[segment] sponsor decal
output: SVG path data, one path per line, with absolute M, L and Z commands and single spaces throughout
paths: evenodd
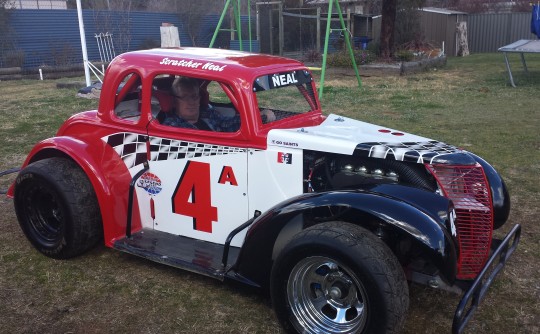
M 290 153 L 278 152 L 277 161 L 278 163 L 287 164 L 292 164 L 292 153 Z
M 274 74 L 272 77 L 272 83 L 274 87 L 278 87 L 285 86 L 292 84 L 296 84 L 299 82 L 298 81 L 295 76 L 295 72 L 290 72 L 292 73 L 280 74 Z
M 298 147 L 299 145 L 298 143 L 292 142 L 283 141 L 277 140 L 271 140 L 272 144 L 286 146 L 294 147 Z
M 277 73 L 266 75 L 256 78 L 253 89 L 256 92 L 262 91 L 294 85 L 310 85 L 312 80 L 310 72 L 302 70 L 297 70 L 297 71 Z
M 142 188 L 147 191 L 150 195 L 155 195 L 161 192 L 162 188 L 161 185 L 161 181 L 158 176 L 154 174 L 149 172 L 145 172 L 138 180 L 136 185 L 141 188 Z
M 191 60 L 179 59 L 181 60 L 173 59 L 169 59 L 168 57 L 164 57 L 159 64 L 173 66 L 190 68 L 206 70 L 211 71 L 216 71 L 220 72 L 224 70 L 227 65 L 220 65 L 209 62 L 204 63 L 198 62 Z

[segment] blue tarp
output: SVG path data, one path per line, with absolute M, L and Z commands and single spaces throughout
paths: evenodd
M 531 33 L 535 34 L 540 40 L 540 5 L 536 4 L 538 5 L 533 5 L 532 15 L 531 22 Z

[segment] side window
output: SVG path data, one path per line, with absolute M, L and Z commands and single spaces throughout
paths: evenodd
M 139 75 L 135 73 L 131 73 L 124 78 L 117 88 L 116 100 L 115 101 L 115 114 L 118 118 L 135 122 L 139 120 L 141 112 L 141 103 L 140 98 L 141 80 Z
M 235 98 L 231 88 L 224 83 L 191 77 L 168 75 L 158 75 L 153 79 L 152 102 L 152 110 L 159 109 L 155 116 L 161 125 L 197 130 L 223 132 L 237 132 L 240 128 L 241 117 L 234 107 Z
M 212 81 L 207 84 L 208 100 L 209 108 L 211 108 L 217 112 L 222 116 L 227 117 L 239 117 L 238 111 L 237 111 L 226 92 L 228 90 L 232 96 L 232 91 L 230 87 L 224 84 Z

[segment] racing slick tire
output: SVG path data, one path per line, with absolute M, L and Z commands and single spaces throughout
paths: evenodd
M 30 164 L 20 172 L 15 181 L 14 204 L 19 223 L 25 235 L 36 249 L 45 255 L 57 259 L 67 259 L 81 254 L 93 247 L 102 237 L 102 225 L 98 202 L 92 186 L 86 175 L 76 163 L 68 159 L 55 157 L 42 160 Z
M 313 226 L 297 234 L 284 248 L 278 256 L 272 269 L 271 280 L 271 297 L 273 306 L 279 321 L 288 333 L 397 333 L 402 329 L 409 302 L 408 287 L 404 273 L 399 263 L 386 244 L 364 228 L 352 224 L 340 222 L 329 222 Z

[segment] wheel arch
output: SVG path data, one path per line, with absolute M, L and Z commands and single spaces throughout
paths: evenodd
M 37 144 L 32 150 L 28 156 L 22 167 L 23 168 L 34 162 L 49 158 L 58 157 L 68 159 L 76 163 L 83 171 L 91 183 L 97 198 L 102 218 L 103 230 L 105 243 L 108 247 L 112 247 L 114 240 L 125 235 L 125 225 L 127 209 L 127 197 L 129 185 L 131 178 L 128 171 L 125 166 L 116 154 L 101 154 L 100 156 L 93 154 L 89 144 L 71 137 L 55 137 L 43 141 Z M 110 175 L 103 173 L 103 161 L 109 161 L 108 166 L 113 166 L 115 159 L 120 160 Z M 133 215 L 133 230 L 139 229 L 141 225 L 139 215 Z M 13 195 L 15 185 L 12 185 L 9 191 Z M 103 160 L 99 160 L 95 157 L 99 157 Z M 118 187 L 122 187 L 119 192 Z M 111 191 L 114 187 L 115 192 Z M 137 212 L 136 207 L 133 211 Z
M 292 239 L 294 235 L 307 228 L 324 222 L 336 220 L 358 225 L 376 234 L 379 229 L 398 235 L 403 240 L 409 240 L 425 259 L 433 264 L 449 282 L 453 282 L 457 271 L 456 265 L 457 253 L 456 240 L 443 225 L 449 222 L 440 221 L 432 215 L 440 212 L 449 212 L 452 208 L 451 203 L 443 197 L 420 190 L 407 187 L 409 191 L 426 193 L 433 197 L 430 210 L 433 214 L 428 214 L 425 208 L 421 208 L 398 198 L 382 193 L 362 191 L 336 191 L 321 193 L 305 194 L 275 206 L 257 219 L 247 233 L 245 241 L 235 267 L 237 273 L 256 284 L 264 287 L 268 285 L 268 280 L 273 262 L 283 247 Z M 396 246 L 388 243 L 393 240 L 383 240 L 396 253 Z M 330 207 L 328 203 L 336 203 Z M 437 207 L 439 211 L 432 211 Z

